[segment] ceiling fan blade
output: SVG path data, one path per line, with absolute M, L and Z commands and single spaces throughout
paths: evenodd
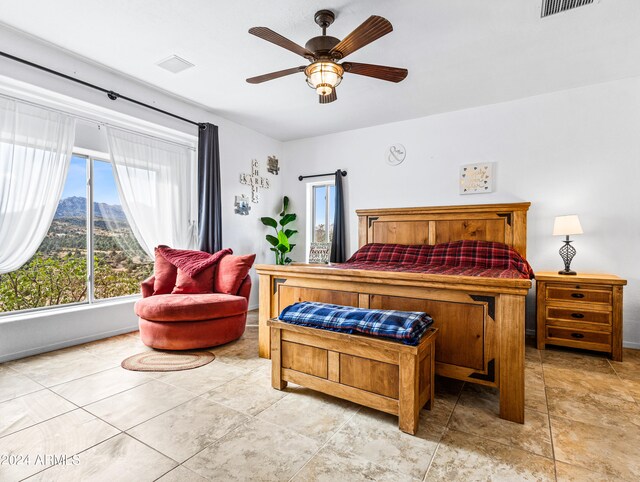
M 340 54 L 341 59 L 361 48 L 389 33 L 393 30 L 391 23 L 386 19 L 382 17 L 374 15 L 370 17 L 334 47 L 330 50 L 330 55 Z
M 377 65 L 351 62 L 346 62 L 342 64 L 342 66 L 346 72 L 375 78 L 382 80 L 393 82 L 399 82 L 405 79 L 408 74 L 408 69 Z
M 266 27 L 252 27 L 248 32 L 253 35 L 282 47 L 306 58 L 314 58 L 314 54 L 310 51 Z
M 338 99 L 337 98 L 337 93 L 335 88 L 334 88 L 331 94 L 325 95 L 319 95 L 319 103 L 322 104 L 327 104 L 333 102 Z
M 302 66 L 283 70 L 261 75 L 246 79 L 247 82 L 253 84 L 257 84 L 289 75 L 296 73 L 301 72 L 305 70 L 305 66 Z

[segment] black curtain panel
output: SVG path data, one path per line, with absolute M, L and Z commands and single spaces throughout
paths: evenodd
M 204 123 L 199 130 L 198 151 L 198 191 L 199 213 L 199 249 L 206 252 L 213 253 L 222 249 L 221 189 L 220 174 L 220 161 L 218 131 L 218 127 L 212 124 Z
M 344 202 L 343 179 L 341 170 L 337 170 L 335 174 L 335 212 L 333 228 L 333 234 L 331 248 L 330 261 L 333 263 L 340 263 L 345 262 L 347 258 L 346 241 L 346 235 L 344 211 Z

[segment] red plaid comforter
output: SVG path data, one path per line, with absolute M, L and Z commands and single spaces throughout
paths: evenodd
M 528 262 L 512 248 L 504 244 L 495 242 L 465 240 L 433 245 L 409 245 L 373 243 L 363 246 L 346 262 L 335 267 L 343 269 L 364 269 L 369 270 L 454 275 L 490 277 L 494 278 L 533 279 L 534 273 Z

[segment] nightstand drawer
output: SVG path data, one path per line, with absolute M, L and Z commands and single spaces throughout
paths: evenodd
M 577 330 L 573 330 L 569 328 L 564 328 L 551 326 L 547 326 L 547 340 L 552 343 L 555 340 L 560 340 L 584 343 L 591 343 L 605 345 L 610 347 L 611 343 L 611 334 L 604 332 L 593 332 Z
M 571 308 L 547 306 L 547 311 L 546 315 L 547 319 L 556 319 L 565 321 L 606 324 L 611 325 L 611 312 L 583 310 L 577 307 L 575 308 Z
M 549 283 L 546 289 L 546 299 L 551 301 L 555 300 L 562 301 L 578 301 L 582 302 L 612 304 L 612 292 L 610 287 L 603 285 L 589 285 L 577 283 L 572 285 L 568 283 L 564 284 L 553 284 Z

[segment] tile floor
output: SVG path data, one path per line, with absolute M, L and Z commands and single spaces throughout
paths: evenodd
M 552 480 L 567 481 L 640 480 L 640 351 L 626 350 L 624 363 L 609 362 L 605 357 L 556 348 L 542 352 L 526 347 L 526 422 L 523 426 L 498 419 L 498 398 L 495 390 L 438 378 L 434 411 L 423 411 L 418 434 L 412 437 L 397 430 L 397 418 L 293 386 L 280 393 L 270 387 L 269 361 L 257 358 L 257 328 L 250 326 L 241 340 L 212 350 L 218 357 L 213 363 L 191 371 L 166 373 L 142 373 L 125 371 L 118 366 L 123 358 L 147 349 L 133 333 L 0 365 L 0 480 L 141 481 L 269 480 L 319 481 Z

